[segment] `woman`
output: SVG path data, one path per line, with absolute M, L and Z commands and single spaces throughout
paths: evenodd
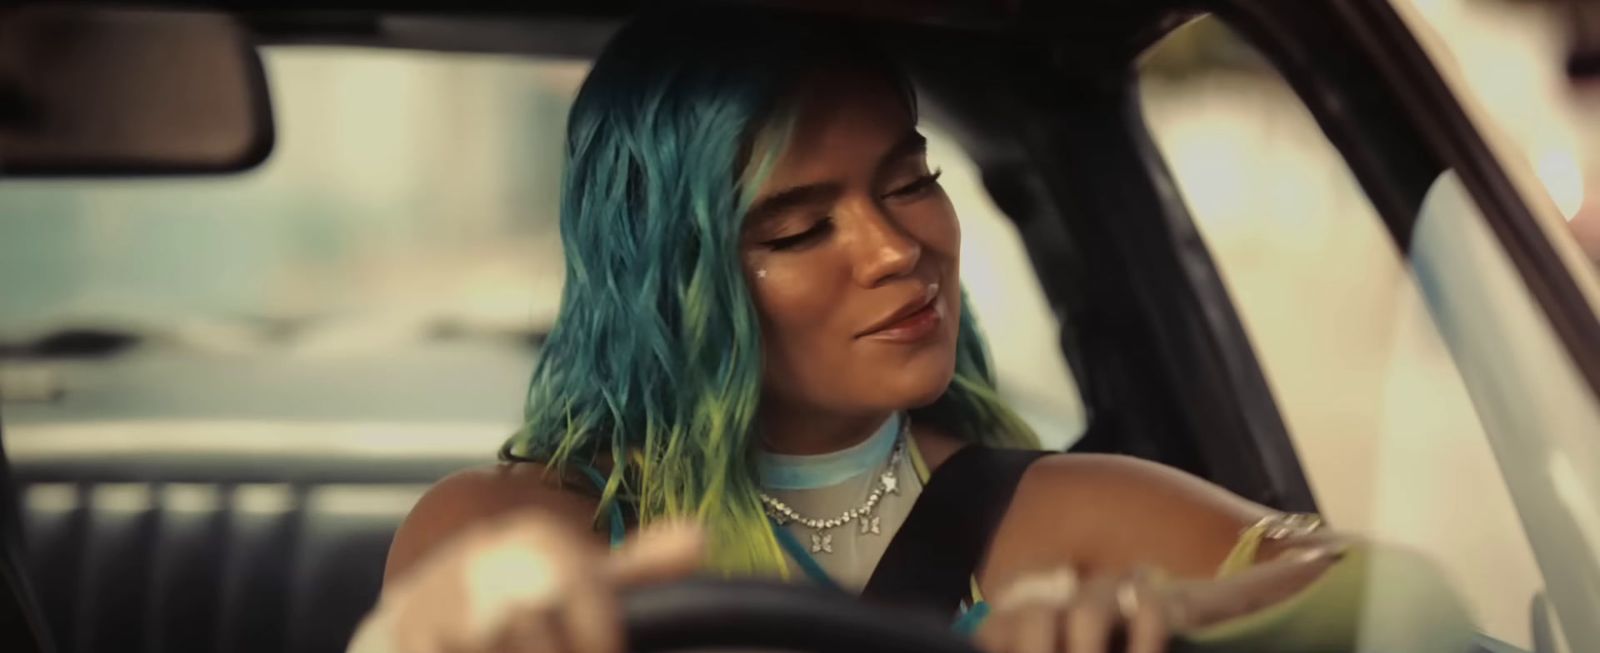
M 1122 628 L 1130 651 L 1162 651 L 1172 636 L 1231 647 L 1300 641 L 1321 649 L 1350 648 L 1358 635 L 1359 579 L 1372 568 L 1369 549 L 1313 528 L 1315 519 L 1284 518 L 1180 472 L 1132 459 L 1089 455 L 1003 456 L 995 447 L 1033 448 L 1036 437 L 995 395 L 978 332 L 960 290 L 958 221 L 926 159 L 913 95 L 902 73 L 861 35 L 839 26 L 723 10 L 645 17 L 622 31 L 599 58 L 571 111 L 561 220 L 568 270 L 561 312 L 532 380 L 524 428 L 502 451 L 503 464 L 452 476 L 429 491 L 398 531 L 390 553 L 384 595 L 352 648 L 429 651 L 550 650 L 609 653 L 622 650 L 615 608 L 619 588 L 705 570 L 808 580 L 873 595 L 883 567 L 915 560 L 912 521 L 939 528 L 942 509 L 912 510 L 935 501 L 987 501 L 980 552 L 958 576 L 970 589 L 948 615 L 991 651 L 1104 651 Z

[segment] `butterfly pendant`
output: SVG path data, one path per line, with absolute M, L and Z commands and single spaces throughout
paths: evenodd
M 881 530 L 880 517 L 875 516 L 868 518 L 862 518 L 860 522 L 860 534 L 881 534 Z
M 811 534 L 811 553 L 833 553 L 832 540 L 832 534 L 825 534 L 821 535 L 815 534 Z

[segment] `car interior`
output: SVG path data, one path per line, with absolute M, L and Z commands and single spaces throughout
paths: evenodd
M 1269 507 L 1313 512 L 1318 508 L 1251 344 L 1139 112 L 1134 74 L 1138 58 L 1167 34 L 1207 12 L 1223 19 L 1271 57 L 1346 158 L 1403 250 L 1426 192 L 1447 165 L 1408 105 L 1420 101 L 1368 82 L 1412 63 L 1384 58 L 1409 43 L 1377 2 L 1278 2 L 1265 0 L 1091 0 L 1080 2 L 905 2 L 862 16 L 843 3 L 819 4 L 843 21 L 862 21 L 911 66 L 925 111 L 944 124 L 979 168 L 986 191 L 1018 230 L 1060 326 L 1059 349 L 1081 388 L 1089 426 L 1072 450 L 1122 453 L 1177 466 Z M 378 594 L 387 549 L 394 530 L 424 488 L 455 470 L 486 463 L 494 454 L 385 456 L 321 443 L 269 452 L 221 446 L 141 451 L 135 441 L 114 451 L 57 448 L 0 463 L 0 647 L 7 651 L 341 651 Z M 125 133 L 141 122 L 165 124 L 158 147 L 133 138 L 88 145 L 44 138 L 0 137 L 0 177 L 241 174 L 269 158 L 274 137 L 270 94 L 255 48 L 270 45 L 315 45 L 590 58 L 639 2 L 532 2 L 515 9 L 471 2 L 400 11 L 245 9 L 225 3 L 140 3 L 77 33 L 74 44 L 111 43 L 58 66 L 54 74 L 77 79 L 155 74 L 151 70 L 103 68 L 145 41 L 104 37 L 153 13 L 182 16 L 184 39 L 141 22 L 180 62 L 165 72 L 191 80 L 218 102 L 174 109 L 115 84 L 85 84 L 110 90 L 93 98 L 60 90 L 60 106 L 124 107 Z M 40 345 L 94 350 L 93 334 L 79 334 L 81 341 Z

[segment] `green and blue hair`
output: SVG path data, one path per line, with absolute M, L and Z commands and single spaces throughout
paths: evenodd
M 753 452 L 763 362 L 759 322 L 738 254 L 743 218 L 764 171 L 777 159 L 799 100 L 795 91 L 807 77 L 834 70 L 882 72 L 886 81 L 906 90 L 909 108 L 916 110 L 908 79 L 890 60 L 849 27 L 724 8 L 715 13 L 681 12 L 637 19 L 617 34 L 598 58 L 570 110 L 560 220 L 567 274 L 558 316 L 532 377 L 522 429 L 505 444 L 503 459 L 541 461 L 560 474 L 569 462 L 590 463 L 604 453 L 614 461 L 600 501 L 602 512 L 618 501 L 633 501 L 641 524 L 665 518 L 691 518 L 706 527 L 713 565 L 730 574 L 786 573 L 783 557 L 759 502 Z M 954 381 L 935 403 L 912 411 L 913 421 L 934 424 L 957 438 L 999 446 L 1036 446 L 1034 435 L 997 397 L 980 333 L 963 296 Z

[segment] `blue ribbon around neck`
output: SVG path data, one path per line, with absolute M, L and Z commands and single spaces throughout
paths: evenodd
M 896 412 L 871 436 L 860 443 L 839 451 L 816 455 L 791 455 L 760 452 L 757 457 L 758 472 L 761 485 L 768 490 L 802 490 L 832 486 L 875 470 L 883 465 L 893 448 L 900 430 L 903 417 Z

